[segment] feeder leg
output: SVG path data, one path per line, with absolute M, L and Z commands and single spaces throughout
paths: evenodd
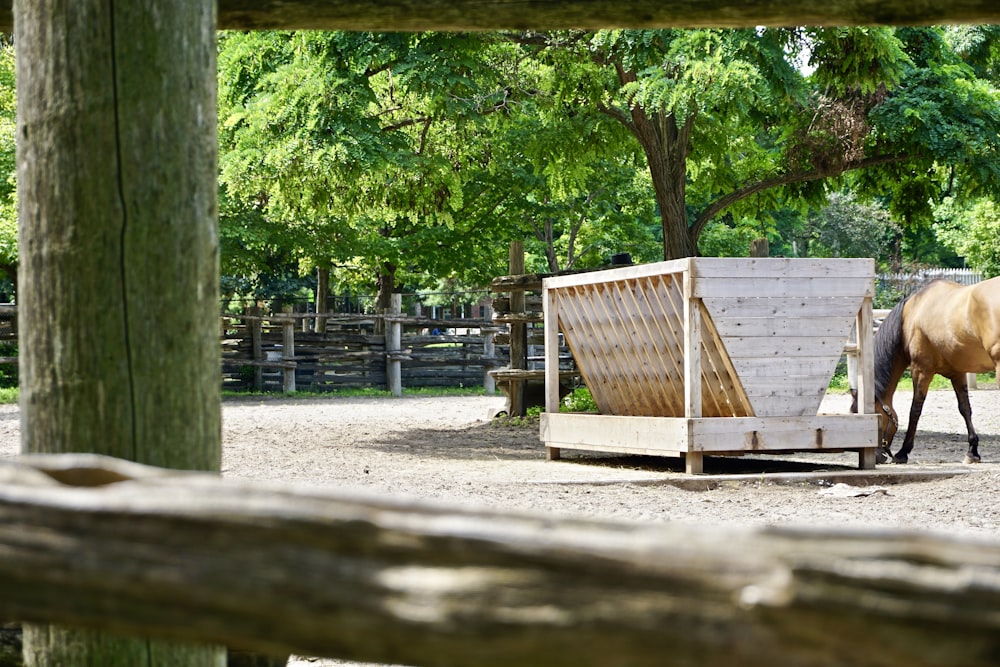
M 859 469 L 866 470 L 871 470 L 876 468 L 876 462 L 877 448 L 866 448 L 859 450 Z
M 561 452 L 560 448 L 556 447 L 546 447 L 546 456 L 547 460 L 554 461 L 561 459 Z
M 703 461 L 704 455 L 700 452 L 688 452 L 684 454 L 685 460 L 685 470 L 687 474 L 703 474 Z

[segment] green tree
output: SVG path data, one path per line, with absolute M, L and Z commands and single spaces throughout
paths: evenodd
M 455 214 L 465 206 L 465 183 L 485 160 L 476 135 L 488 116 L 503 109 L 504 91 L 496 83 L 493 63 L 504 54 L 485 48 L 478 37 L 452 34 L 262 33 L 227 35 L 222 41 L 220 64 L 222 179 L 231 197 L 256 207 L 266 219 L 288 230 L 284 239 L 304 264 L 323 268 L 349 264 L 368 274 L 378 286 L 380 308 L 388 304 L 388 295 L 411 272 L 445 275 L 480 243 L 488 240 L 490 229 Z
M 15 58 L 13 45 L 8 43 L 0 43 L 0 276 L 0 284 L 6 280 L 12 288 L 16 288 L 17 276 L 18 252 L 17 244 L 15 131 L 16 125 Z
M 792 64 L 793 49 L 802 43 L 795 30 L 680 30 L 638 31 L 618 30 L 593 33 L 555 33 L 526 40 L 543 45 L 539 55 L 552 65 L 551 95 L 556 107 L 571 98 L 575 107 L 604 115 L 622 125 L 644 154 L 662 224 L 663 257 L 670 258 L 696 254 L 697 241 L 709 222 L 724 210 L 739 219 L 774 207 L 775 187 L 818 180 L 817 169 L 801 146 L 817 132 L 795 131 L 810 102 L 807 80 Z M 858 87 L 876 77 L 891 79 L 891 71 L 866 72 L 855 75 Z M 815 191 L 800 186 L 797 195 L 815 195 Z M 816 65 L 819 70 L 828 68 L 820 53 Z M 752 196 L 750 205 L 740 204 Z
M 523 44 L 537 45 L 537 57 L 550 65 L 554 75 L 549 88 L 555 114 L 572 98 L 574 108 L 604 114 L 624 125 L 645 154 L 662 223 L 664 258 L 695 254 L 702 232 L 723 211 L 736 228 L 745 220 L 758 227 L 788 205 L 801 209 L 821 203 L 828 183 L 840 187 L 840 176 L 863 169 L 870 177 L 856 181 L 862 192 L 885 194 L 891 210 L 910 221 L 925 213 L 929 183 L 924 173 L 955 159 L 958 140 L 968 147 L 963 187 L 976 188 L 996 183 L 996 94 L 942 41 L 943 29 L 824 28 L 806 29 L 615 31 L 531 34 L 514 37 Z M 909 124 L 916 107 L 948 108 L 957 115 L 940 122 Z M 940 45 L 942 58 L 933 61 L 925 56 L 921 41 Z M 796 64 L 805 60 L 813 71 L 807 76 Z M 924 212 L 913 205 L 924 194 Z
M 975 68 L 965 62 L 945 38 L 945 30 L 940 28 L 905 28 L 897 31 L 909 57 L 902 81 L 885 99 L 872 109 L 868 116 L 872 129 L 868 137 L 869 151 L 886 155 L 893 151 L 899 158 L 861 173 L 855 183 L 859 190 L 883 196 L 891 212 L 907 226 L 933 222 L 933 203 L 945 196 L 974 198 L 996 192 L 1000 179 L 1000 95 L 993 85 L 977 76 Z
M 985 277 L 992 277 L 1000 275 L 1000 206 L 993 200 L 984 198 L 977 201 L 970 206 L 961 206 L 952 198 L 947 198 L 935 211 L 937 222 L 936 230 L 938 238 L 966 260 L 968 266 L 982 272 Z
M 884 208 L 876 204 L 861 204 L 851 193 L 832 193 L 827 204 L 808 216 L 806 232 L 802 239 L 808 256 L 815 257 L 874 257 L 879 265 L 885 267 L 892 259 L 893 242 L 901 230 Z
M 560 122 L 553 123 L 546 103 L 536 104 L 539 87 L 549 74 L 544 65 L 527 61 L 534 69 L 506 79 L 517 84 L 511 95 L 511 112 L 493 120 L 488 137 L 490 158 L 472 202 L 488 202 L 488 208 L 465 207 L 463 215 L 501 216 L 507 223 L 497 232 L 512 239 L 526 239 L 526 260 L 529 270 L 546 272 L 595 267 L 607 264 L 612 254 L 628 252 L 638 261 L 654 261 L 659 255 L 657 236 L 649 227 L 655 219 L 655 203 L 641 153 L 619 125 L 598 114 L 562 111 Z

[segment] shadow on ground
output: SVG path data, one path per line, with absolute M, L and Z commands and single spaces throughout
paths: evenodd
M 387 438 L 359 445 L 387 453 L 443 460 L 545 460 L 545 448 L 539 440 L 537 425 L 506 425 L 494 422 L 457 430 L 441 429 L 411 429 L 399 432 Z M 738 457 L 708 456 L 704 462 L 704 473 L 721 475 L 837 471 L 856 469 L 857 455 L 852 453 L 840 454 L 819 454 L 772 456 L 757 455 Z M 684 458 L 630 455 L 562 449 L 562 461 L 583 465 L 651 472 L 684 473 Z

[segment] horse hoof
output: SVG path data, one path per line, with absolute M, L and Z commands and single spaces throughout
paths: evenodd
M 884 464 L 889 462 L 889 456 L 880 451 L 876 453 L 876 464 Z
M 966 464 L 976 464 L 981 462 L 981 458 L 978 456 L 973 457 L 968 455 L 966 455 L 963 462 Z
M 893 457 L 893 463 L 896 464 L 906 464 L 908 461 L 908 457 L 904 456 L 901 457 L 897 455 Z

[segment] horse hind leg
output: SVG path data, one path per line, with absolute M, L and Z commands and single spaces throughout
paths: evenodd
M 959 411 L 965 421 L 968 435 L 968 450 L 964 460 L 965 463 L 979 463 L 981 460 L 978 450 L 979 438 L 974 428 L 972 420 L 972 412 L 967 380 L 963 373 L 959 378 L 952 380 L 953 387 L 956 395 Z

